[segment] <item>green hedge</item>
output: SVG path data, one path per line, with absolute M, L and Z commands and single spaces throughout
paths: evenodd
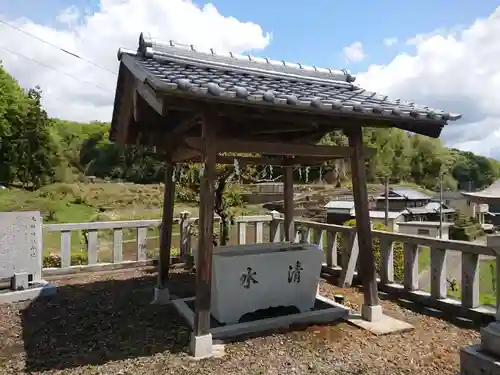
M 454 226 L 450 227 L 449 233 L 450 239 L 457 240 L 468 241 L 472 241 L 481 236 L 485 234 L 480 224 L 475 224 L 465 227 L 460 227 Z
M 393 248 L 394 274 L 394 281 L 398 283 L 402 283 L 404 278 L 404 252 L 402 243 L 396 242 Z M 372 241 L 372 246 L 376 264 L 376 270 L 378 275 L 380 275 L 380 242 L 378 238 L 374 238 Z M 373 229 L 381 231 L 391 232 L 391 230 L 382 224 L 375 224 Z M 355 227 L 356 223 L 356 219 L 352 219 L 347 221 L 343 224 L 344 226 Z M 342 234 L 339 239 L 342 245 Z
M 61 268 L 61 255 L 58 253 L 50 253 L 48 254 L 44 254 L 43 259 L 43 268 Z M 84 265 L 88 265 L 88 256 L 87 252 L 71 252 L 71 266 Z
M 43 268 L 61 268 L 61 257 L 59 253 L 53 253 L 43 254 Z M 88 265 L 88 253 L 84 251 L 79 252 L 71 252 L 71 266 Z M 159 250 L 157 249 L 147 249 L 147 259 L 154 259 L 158 258 Z M 179 256 L 180 252 L 178 248 L 171 248 L 171 256 Z

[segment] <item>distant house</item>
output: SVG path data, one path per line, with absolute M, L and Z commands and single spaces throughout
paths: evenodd
M 354 209 L 354 202 L 351 200 L 332 200 L 323 207 L 326 208 L 327 222 L 329 224 L 342 225 L 348 220 L 353 219 Z
M 409 188 L 390 188 L 388 196 L 389 206 L 389 211 L 401 211 L 408 208 L 422 207 L 431 202 L 432 199 L 433 198 L 417 190 Z M 385 193 L 375 198 L 376 204 L 376 210 L 385 210 Z
M 433 201 L 432 197 L 410 188 L 393 188 L 389 190 L 389 211 L 388 216 L 389 224 L 389 228 L 394 231 L 398 231 L 398 224 L 402 222 L 431 222 L 440 220 L 440 202 Z M 351 200 L 331 200 L 325 207 L 327 211 L 327 222 L 331 224 L 341 225 L 346 221 L 355 217 L 354 208 L 354 202 Z M 385 223 L 385 194 L 374 197 L 369 213 L 373 224 L 381 223 Z M 442 207 L 443 221 L 453 221 L 453 216 L 456 210 L 442 203 Z
M 353 201 L 339 200 L 332 200 L 324 206 L 327 212 L 327 224 L 343 225 L 347 221 L 355 218 L 355 210 Z M 388 213 L 388 227 L 393 231 L 398 231 L 398 223 L 404 221 L 404 216 L 402 212 L 392 211 Z M 375 210 L 370 210 L 369 213 L 372 224 L 385 224 L 385 211 Z
M 414 221 L 440 221 L 440 202 L 430 202 L 422 207 L 407 208 L 405 214 L 405 221 L 409 222 Z M 442 203 L 442 207 L 443 221 L 453 221 L 455 210 Z
M 436 238 L 441 238 L 440 233 L 440 223 L 435 221 L 428 221 L 426 222 L 416 221 L 407 222 L 399 223 L 399 232 L 402 233 L 415 235 L 419 235 Z M 449 229 L 452 223 L 447 222 L 443 222 L 442 229 L 443 229 L 442 238 L 446 240 L 449 239 Z
M 443 191 L 443 203 L 447 206 L 454 209 L 467 216 L 474 218 L 481 224 L 485 224 L 488 218 L 495 216 L 495 214 L 490 213 L 488 204 L 480 203 L 474 203 L 460 192 Z M 433 201 L 439 202 L 440 194 L 436 194 L 433 198 Z
M 435 202 L 432 197 L 417 190 L 409 188 L 391 188 L 389 191 L 388 202 L 389 200 L 389 211 L 393 211 L 402 212 L 405 217 L 405 222 L 414 221 L 439 221 L 440 217 L 440 206 L 439 202 Z M 452 221 L 455 209 L 449 207 L 443 203 L 442 212 L 443 210 L 443 221 Z M 376 208 L 379 210 L 385 211 L 385 193 L 376 198 Z

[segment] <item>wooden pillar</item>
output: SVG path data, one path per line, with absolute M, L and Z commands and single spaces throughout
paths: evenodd
M 294 219 L 294 211 L 293 188 L 293 166 L 284 166 L 284 229 L 285 241 L 294 241 L 295 236 Z
M 387 227 L 389 227 L 389 180 L 388 176 L 385 176 L 384 180 L 385 202 L 385 208 L 384 225 Z
M 366 176 L 365 163 L 365 158 L 363 154 L 363 140 L 361 127 L 357 127 L 350 130 L 348 134 L 350 147 L 353 149 L 353 155 L 351 161 L 352 183 L 355 207 L 356 228 L 358 235 L 359 257 L 359 268 L 363 285 L 364 299 L 364 304 L 370 307 L 379 305 L 379 301 L 377 287 L 375 261 L 372 245 L 372 238 L 369 213 L 368 197 Z
M 159 289 L 163 289 L 167 287 L 167 283 L 169 279 L 169 274 L 171 251 L 172 232 L 175 196 L 175 184 L 173 180 L 173 173 L 174 167 L 169 157 L 166 158 L 165 165 L 165 175 L 164 200 L 160 239 L 159 263 L 158 286 Z
M 196 262 L 196 294 L 195 309 L 194 336 L 201 336 L 209 333 L 210 325 L 211 292 L 212 270 L 213 228 L 214 209 L 216 168 L 216 150 L 214 128 L 217 124 L 210 122 L 214 119 L 210 117 L 204 119 L 202 130 L 203 148 L 202 161 L 204 170 L 200 183 L 199 231 L 198 246 L 198 252 Z

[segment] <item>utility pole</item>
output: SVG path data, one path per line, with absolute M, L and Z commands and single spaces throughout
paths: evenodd
M 442 240 L 443 234 L 443 175 L 444 174 L 440 173 L 440 205 L 439 210 L 440 216 L 439 227 L 440 237 Z
M 385 192 L 385 212 L 384 225 L 387 227 L 389 227 L 389 201 L 388 197 L 389 193 L 389 180 L 388 176 L 385 176 L 384 182 Z

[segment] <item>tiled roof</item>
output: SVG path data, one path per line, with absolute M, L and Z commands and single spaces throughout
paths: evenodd
M 218 98 L 222 100 L 239 100 L 267 104 L 295 106 L 314 111 L 334 111 L 342 113 L 356 113 L 387 120 L 396 119 L 414 120 L 437 122 L 441 125 L 449 120 L 458 120 L 462 115 L 448 113 L 410 102 L 389 99 L 387 96 L 368 91 L 354 84 L 355 77 L 344 70 L 333 70 L 255 57 L 232 54 L 218 54 L 214 50 L 198 51 L 196 47 L 155 41 L 141 34 L 137 53 L 120 49 L 117 57 L 140 79 L 160 91 L 179 91 L 196 95 L 204 95 Z
M 488 187 L 481 191 L 473 192 L 462 192 L 461 194 L 465 196 L 465 197 L 476 198 L 491 199 L 500 200 L 500 179 L 494 182 Z
M 396 197 L 389 195 L 389 200 L 394 199 L 420 200 L 429 200 L 433 199 L 429 196 L 417 190 L 409 188 L 390 188 L 390 193 L 396 194 L 400 197 Z M 378 197 L 377 196 L 377 200 L 381 200 L 385 199 L 385 195 L 382 195 Z
M 331 209 L 353 209 L 354 207 L 354 202 L 352 201 L 335 200 L 331 200 L 331 201 L 327 203 L 324 207 L 324 208 Z
M 438 202 L 429 202 L 429 203 L 422 207 L 409 207 L 405 209 L 411 214 L 420 214 L 439 213 L 440 211 L 440 203 Z M 443 213 L 451 213 L 455 212 L 455 210 L 447 207 L 447 206 L 443 204 Z
M 403 226 L 420 226 L 425 227 L 423 226 L 430 227 L 438 227 L 441 225 L 440 222 L 436 221 L 437 222 L 431 221 L 409 221 L 407 222 L 402 222 L 398 223 L 398 225 Z M 453 225 L 453 223 L 451 222 L 444 222 L 441 224 L 445 227 L 448 227 Z

